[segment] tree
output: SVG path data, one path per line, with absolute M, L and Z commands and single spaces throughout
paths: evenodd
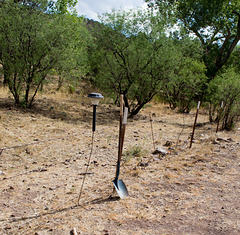
M 101 20 L 105 23 L 95 31 L 94 29 L 96 41 L 92 62 L 94 73 L 93 80 L 98 86 L 114 96 L 124 94 L 125 104 L 129 109 L 132 116 L 137 114 L 141 109 L 147 103 L 159 92 L 163 78 L 163 71 L 162 66 L 167 60 L 167 54 L 164 45 L 167 38 L 164 34 L 163 25 L 159 24 L 155 24 L 153 28 L 153 17 L 150 12 L 139 11 L 114 11 L 109 14 L 105 14 Z M 158 26 L 159 31 L 155 31 Z
M 54 65 L 54 69 L 51 71 L 58 76 L 58 91 L 62 86 L 65 81 L 66 82 L 70 85 L 74 87 L 78 84 L 78 82 L 88 74 L 90 70 L 90 68 L 88 60 L 88 48 L 92 41 L 92 38 L 89 31 L 88 30 L 85 23 L 85 19 L 77 18 L 79 22 L 77 26 L 77 37 L 75 41 L 71 50 L 66 50 L 66 54 L 64 57 L 65 59 L 60 60 Z
M 172 23 L 175 18 L 175 23 L 183 26 L 189 34 L 192 33 L 200 40 L 202 47 L 202 52 L 203 60 L 207 68 L 206 73 L 209 81 L 213 80 L 217 74 L 226 63 L 230 57 L 230 56 L 240 39 L 240 0 L 235 0 L 231 1 L 227 0 L 195 0 L 197 1 L 189 0 L 145 0 L 150 7 L 157 9 L 163 14 L 166 15 Z
M 178 108 L 179 112 L 190 112 L 191 108 L 200 97 L 201 95 L 201 88 L 205 83 L 207 79 L 205 73 L 205 66 L 200 57 L 200 50 L 198 41 L 192 39 L 187 36 L 179 39 L 177 35 L 174 35 L 169 42 L 173 45 L 169 46 L 168 55 L 172 62 L 170 69 L 169 67 L 168 75 L 166 79 L 163 83 L 161 91 L 161 95 L 170 105 L 172 109 Z
M 5 79 L 9 87 L 10 91 L 14 97 L 16 105 L 21 105 L 25 107 L 31 107 L 38 90 L 40 86 L 45 79 L 49 71 L 58 63 L 67 59 L 75 50 L 78 43 L 81 43 L 80 37 L 82 20 L 76 16 L 66 12 L 66 8 L 72 2 L 70 1 L 64 5 L 64 1 L 59 2 L 55 2 L 56 6 L 50 1 L 41 0 L 31 1 L 14 1 L 10 0 L 1 2 L 0 15 L 1 19 L 0 26 L 0 61 L 3 67 Z M 64 7 L 58 7 L 63 3 Z

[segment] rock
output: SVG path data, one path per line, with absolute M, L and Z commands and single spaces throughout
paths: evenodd
M 168 151 L 160 147 L 159 147 L 154 151 L 153 150 L 152 154 L 158 154 L 163 155 L 163 156 L 168 154 Z
M 225 142 L 235 142 L 230 138 L 227 139 L 219 137 L 215 140 L 222 142 L 220 141 Z
M 50 234 L 46 232 L 48 231 L 38 231 L 37 233 L 36 231 L 34 235 L 45 235 Z
M 204 141 L 209 140 L 209 136 L 204 134 L 199 135 L 201 136 L 200 139 L 202 141 Z
M 166 141 L 166 142 L 163 146 L 169 147 L 172 146 L 173 142 L 172 144 L 172 141 Z
M 212 144 L 220 144 L 220 142 L 215 139 L 215 140 L 212 141 Z
M 44 168 L 39 168 L 39 172 L 44 172 L 48 170 Z
M 5 173 L 4 172 L 0 170 L 0 175 L 5 175 Z
M 138 166 L 145 167 L 146 167 L 150 164 L 147 162 L 142 162 L 138 164 L 140 165 Z
M 3 229 L 8 230 L 12 228 L 10 227 L 12 226 L 8 225 Z

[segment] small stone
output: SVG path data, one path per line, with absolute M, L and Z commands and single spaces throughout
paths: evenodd
M 39 172 L 44 172 L 48 170 L 45 168 L 39 168 Z
M 228 139 L 226 139 L 219 137 L 215 140 L 225 142 L 230 142 L 230 140 L 229 139 L 231 139 L 231 141 L 233 141 L 231 138 Z
M 215 140 L 212 141 L 212 144 L 220 144 L 220 142 L 215 139 Z
M 150 164 L 147 162 L 142 162 L 138 165 L 142 167 L 146 167 Z
M 104 229 L 106 230 L 103 230 L 104 234 L 105 235 L 109 235 L 109 234 L 108 230 Z
M 172 141 L 166 141 L 166 142 L 163 146 L 169 147 L 172 146 Z
M 168 154 L 168 151 L 162 148 L 158 147 L 155 151 L 152 152 L 152 154 L 158 154 L 163 155 L 163 156 Z

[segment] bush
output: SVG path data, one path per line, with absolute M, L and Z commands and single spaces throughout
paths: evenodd
M 170 78 L 168 82 L 163 85 L 162 94 L 164 98 L 169 104 L 172 109 L 178 108 L 178 111 L 183 113 L 184 112 L 189 113 L 195 103 L 201 95 L 201 89 L 206 81 L 205 68 L 204 64 L 197 60 L 189 58 L 183 58 L 175 68 L 175 70 L 173 74 Z
M 209 91 L 210 113 L 210 121 L 212 121 L 214 115 L 221 103 L 223 100 L 223 110 L 221 120 L 222 118 L 222 129 L 232 130 L 237 122 L 240 115 L 240 75 L 231 69 L 218 76 L 209 84 Z

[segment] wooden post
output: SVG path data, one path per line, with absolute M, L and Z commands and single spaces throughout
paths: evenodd
M 193 127 L 193 129 L 190 142 L 190 147 L 189 148 L 193 147 L 192 146 L 192 143 L 194 136 L 195 129 L 198 115 L 199 107 L 200 109 L 200 103 L 201 103 L 199 100 L 196 113 L 194 124 Z

